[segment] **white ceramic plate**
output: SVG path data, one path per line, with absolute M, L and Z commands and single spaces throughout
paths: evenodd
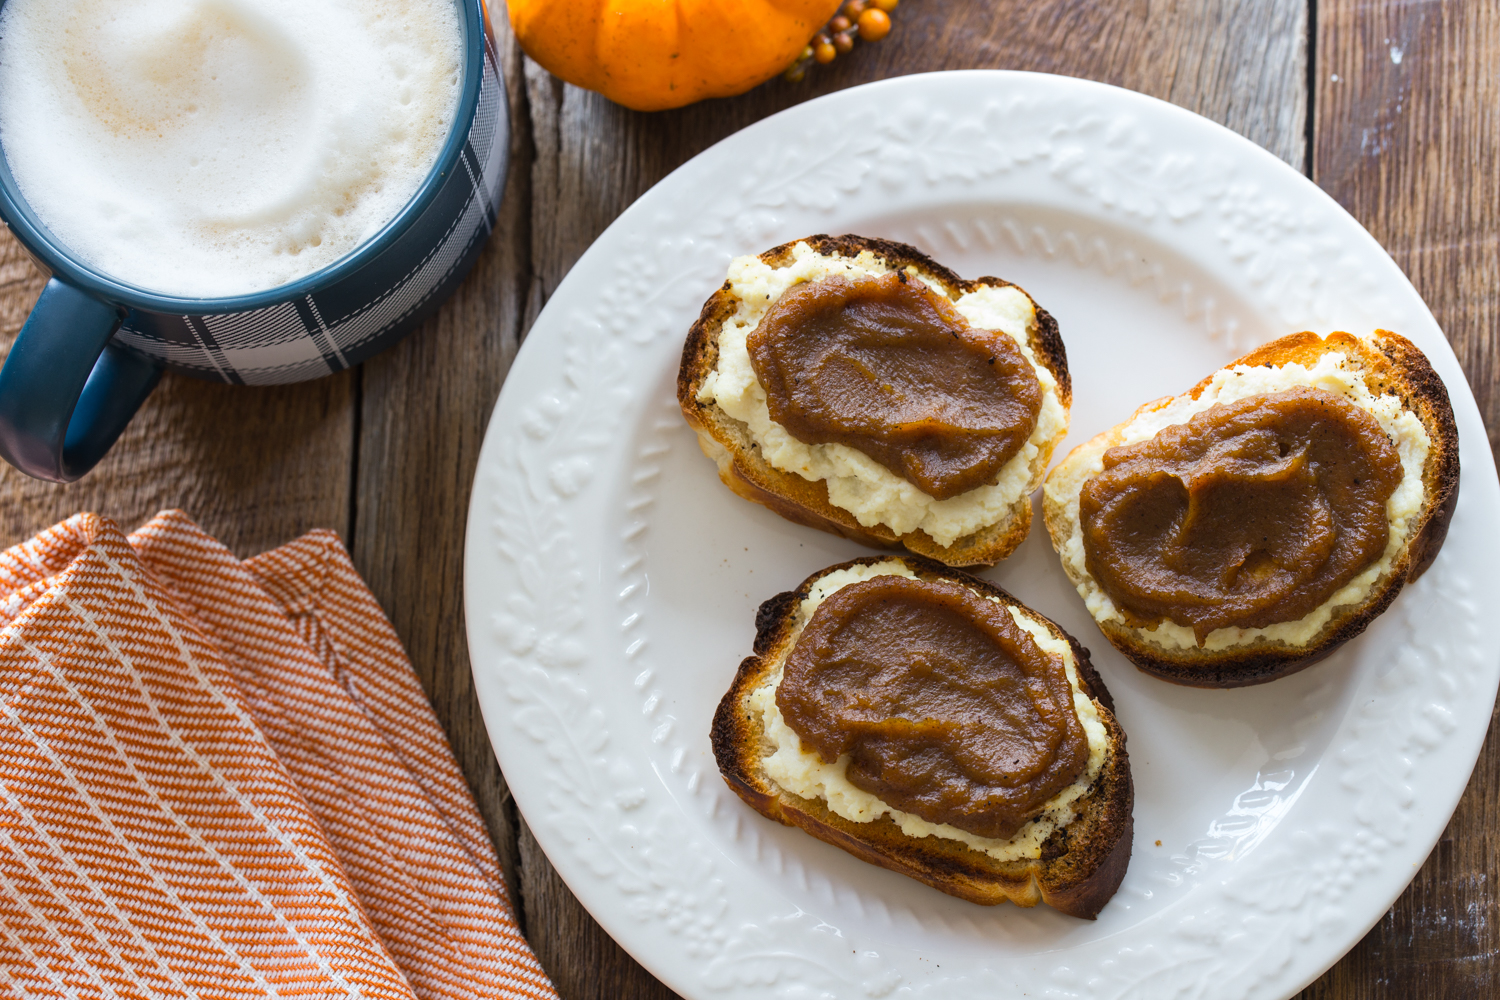
M 1500 493 L 1480 416 L 1449 345 L 1411 285 L 1372 238 L 1317 187 L 1267 152 L 1201 117 L 1127 91 L 1065 78 L 1005 71 L 904 77 L 831 95 L 756 124 L 693 159 L 628 209 L 576 264 L 534 326 L 503 389 L 481 455 L 468 527 L 465 592 L 475 681 L 492 741 L 520 809 L 563 878 L 603 926 L 650 971 L 687 998 L 1038 997 L 1285 998 L 1331 965 L 1382 915 L 1426 858 L 1458 800 L 1486 732 L 1500 667 L 1500 636 L 1485 583 L 1500 560 Z M 1090 645 L 1128 736 L 1136 790 L 1134 854 L 1123 886 L 1095 923 L 1013 906 L 977 907 L 873 866 L 751 812 L 721 782 L 707 741 L 711 713 L 750 647 L 757 604 L 826 565 L 865 553 L 858 545 L 788 523 L 726 491 L 679 415 L 673 389 L 683 337 L 732 257 L 815 232 L 850 232 L 911 242 L 968 278 L 989 273 L 1019 282 L 1059 319 L 1074 379 L 1073 433 L 1057 454 L 1127 416 L 1140 402 L 1182 390 L 1254 345 L 1291 331 L 1396 329 L 1420 345 L 1448 385 L 1462 435 L 1463 487 L 1448 542 L 1432 570 L 1362 636 L 1319 666 L 1264 686 L 1230 691 L 1188 690 L 1142 676 L 1102 640 L 1060 568 L 1040 524 L 1013 558 L 987 575 Z

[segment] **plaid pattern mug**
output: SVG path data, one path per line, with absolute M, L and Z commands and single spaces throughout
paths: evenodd
M 166 369 L 199 378 L 237 384 L 264 385 L 313 379 L 352 366 L 390 346 L 432 314 L 470 270 L 494 224 L 506 170 L 509 132 L 505 92 L 484 0 L 453 0 L 459 7 L 464 46 L 463 87 L 454 125 L 432 169 L 409 202 L 380 232 L 339 261 L 290 284 L 248 295 L 201 299 L 162 295 L 124 284 L 80 261 L 47 230 L 21 196 L 0 146 L 0 216 L 49 279 L 0 371 L 0 457 L 33 478 L 70 483 L 88 472 L 107 452 Z

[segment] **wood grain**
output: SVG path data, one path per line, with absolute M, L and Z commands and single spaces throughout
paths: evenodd
M 1500 438 L 1500 141 L 1500 0 L 1466 0 L 1462 3 L 1319 0 L 1315 49 L 1313 178 L 1366 226 L 1411 278 L 1450 339 L 1479 402 L 1493 450 Z M 1500 725 L 1495 719 L 1460 806 L 1431 856 L 1398 902 L 1355 949 L 1301 996 L 1306 1000 L 1466 998 L 1493 996 L 1500 973 L 1500 938 L 1495 877 L 1500 868 Z
M 1315 180 L 1364 224 L 1413 280 L 1457 351 L 1487 422 L 1492 448 L 1500 442 L 1500 344 L 1495 335 L 1500 317 L 1500 77 L 1494 66 L 1500 55 L 1500 0 L 1466 0 L 1462 3 L 1322 0 L 1319 10 Z
M 1094 78 L 1171 100 L 1238 130 L 1301 169 L 1305 161 L 1307 7 L 1304 0 L 1159 0 L 1118 3 L 1095 0 L 1004 0 L 986 5 L 955 0 L 910 0 L 895 11 L 896 29 L 886 40 L 812 71 L 801 85 L 777 80 L 738 98 L 711 101 L 676 111 L 652 114 L 633 113 L 554 79 L 529 61 L 524 69 L 535 148 L 532 183 L 531 290 L 527 323 L 598 234 L 641 194 L 699 151 L 754 121 L 804 100 L 863 82 L 909 73 L 962 68 L 1028 69 Z M 567 1000 L 674 996 L 619 949 L 569 893 L 524 825 L 520 832 L 521 886 L 530 940 Z
M 464 532 L 472 481 L 490 412 L 519 344 L 524 308 L 529 291 L 529 202 L 531 142 L 520 70 L 520 53 L 507 29 L 500 37 L 512 122 L 511 161 L 497 227 L 474 269 L 439 313 L 401 343 L 363 365 L 357 405 L 357 486 L 350 548 L 355 564 L 395 626 L 454 749 L 494 839 L 514 898 L 517 884 L 518 838 L 510 797 L 491 749 L 473 690 L 464 629 L 462 575 Z M 524 900 L 516 899 L 524 926 Z

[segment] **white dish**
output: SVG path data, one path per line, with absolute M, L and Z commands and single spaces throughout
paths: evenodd
M 684 165 L 625 212 L 577 263 L 537 321 L 504 387 L 481 454 L 467 530 L 466 599 L 474 678 L 492 741 L 518 805 L 558 871 L 599 922 L 650 971 L 687 998 L 935 997 L 1284 998 L 1335 962 L 1384 913 L 1427 856 L 1461 795 L 1486 730 L 1500 672 L 1500 634 L 1483 581 L 1500 559 L 1500 493 L 1480 416 L 1455 358 L 1429 311 L 1379 245 L 1323 192 L 1275 157 L 1206 119 L 1131 92 L 1071 79 L 1008 71 L 902 77 L 808 102 L 738 133 Z M 711 713 L 750 646 L 758 603 L 829 564 L 867 552 L 858 545 L 791 524 L 727 492 L 680 417 L 673 394 L 682 338 L 733 257 L 821 231 L 910 241 L 968 278 L 991 273 L 1021 284 L 1058 318 L 1074 378 L 1072 434 L 1057 456 L 1155 397 L 1181 391 L 1252 346 L 1290 331 L 1393 328 L 1421 346 L 1449 387 L 1462 437 L 1463 487 L 1448 542 L 1433 568 L 1359 639 L 1311 670 L 1259 687 L 1225 692 L 1182 689 L 1141 675 L 1103 641 L 1063 574 L 1039 521 L 1018 553 L 987 575 L 1091 647 L 1127 733 L 1136 788 L 1134 855 L 1123 886 L 1095 923 L 1040 908 L 977 907 L 871 865 L 753 813 L 720 780 L 707 739 Z

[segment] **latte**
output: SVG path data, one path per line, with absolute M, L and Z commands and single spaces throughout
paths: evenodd
M 322 269 L 356 249 L 396 216 L 431 170 L 452 126 L 462 84 L 462 29 L 454 0 L 9 0 L 0 10 L 0 147 L 21 192 L 46 227 L 79 259 L 120 281 L 159 293 L 219 298 L 269 289 Z

